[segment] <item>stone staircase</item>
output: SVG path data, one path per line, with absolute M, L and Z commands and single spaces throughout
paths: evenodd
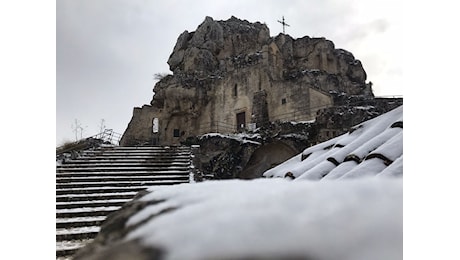
M 56 255 L 57 259 L 69 259 L 81 247 L 95 238 L 99 231 L 101 224 L 108 215 L 117 210 L 125 203 L 129 201 L 140 191 L 150 186 L 163 185 L 171 185 L 190 182 L 194 179 L 190 176 L 192 155 L 190 147 L 169 146 L 153 146 L 151 147 L 105 147 L 83 152 L 81 156 L 76 159 L 66 161 L 57 167 L 56 174 Z

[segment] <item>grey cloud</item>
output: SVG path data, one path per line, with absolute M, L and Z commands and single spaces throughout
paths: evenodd
M 388 21 L 387 21 L 384 19 L 378 19 L 373 21 L 369 24 L 369 25 L 370 30 L 374 30 L 372 31 L 379 33 L 383 33 L 388 29 L 389 25 Z

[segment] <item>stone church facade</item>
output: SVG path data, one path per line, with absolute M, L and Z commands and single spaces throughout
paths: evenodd
M 139 108 L 134 108 L 133 116 L 120 142 L 121 145 L 157 144 L 166 145 L 178 144 L 190 136 L 196 136 L 211 132 L 224 133 L 232 133 L 255 129 L 275 121 L 307 121 L 315 119 L 317 110 L 334 106 L 334 96 L 362 96 L 368 98 L 373 98 L 371 87 L 365 82 L 366 74 L 359 60 L 355 59 L 352 54 L 344 50 L 335 48 L 332 42 L 323 38 L 311 38 L 307 36 L 299 39 L 294 39 L 288 35 L 280 34 L 275 37 L 270 37 L 268 26 L 259 22 L 253 23 L 233 17 L 226 21 L 216 21 L 207 16 L 205 20 L 194 32 L 185 32 L 180 35 L 168 62 L 173 74 L 165 76 L 155 85 L 153 98 L 150 104 Z

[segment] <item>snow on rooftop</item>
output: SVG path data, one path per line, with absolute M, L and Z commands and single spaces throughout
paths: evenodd
M 402 178 L 362 178 L 345 181 L 326 181 L 318 182 L 305 180 L 294 182 L 283 179 L 271 179 L 211 181 L 201 183 L 159 187 L 140 199 L 144 201 L 157 201 L 132 216 L 127 223 L 127 227 L 143 222 L 145 223 L 128 233 L 124 240 L 139 240 L 143 246 L 161 248 L 166 252 L 165 259 L 315 259 L 372 260 L 402 259 L 403 234 L 402 229 Z M 168 209 L 172 209 L 163 214 L 158 214 Z
M 262 143 L 255 141 L 249 139 L 257 139 L 255 140 L 261 139 L 261 135 L 259 134 L 243 133 L 229 134 L 213 133 L 209 133 L 201 136 L 200 139 L 202 139 L 214 137 L 225 138 L 232 139 L 244 144 L 245 143 L 249 143 L 257 145 L 259 145 Z
M 322 143 L 305 149 L 302 153 L 294 157 L 282 164 L 265 172 L 263 177 L 285 177 L 289 176 L 298 179 L 306 179 L 313 180 L 328 179 L 351 178 L 370 176 L 402 176 L 403 134 L 402 121 L 403 123 L 403 106 L 399 107 L 380 116 L 362 123 L 354 127 L 347 133 Z M 390 168 L 389 172 L 384 174 L 387 168 Z M 397 164 L 392 166 L 393 162 Z

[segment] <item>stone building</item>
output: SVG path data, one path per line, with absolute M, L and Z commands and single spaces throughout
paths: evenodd
M 156 144 L 177 144 L 189 137 L 211 132 L 230 133 L 254 129 L 275 121 L 306 121 L 315 119 L 317 110 L 334 106 L 334 94 L 349 96 L 360 96 L 365 99 L 373 99 L 371 85 L 366 83 L 366 74 L 360 62 L 350 52 L 340 49 L 335 49 L 334 43 L 324 38 L 311 38 L 307 36 L 295 40 L 285 33 L 271 38 L 267 25 L 258 22 L 253 23 L 233 17 L 225 21 L 216 21 L 207 16 L 205 20 L 194 32 L 185 31 L 181 34 L 168 61 L 172 75 L 164 76 L 154 87 L 154 95 L 150 104 L 134 109 L 132 118 L 120 142 L 121 145 Z

